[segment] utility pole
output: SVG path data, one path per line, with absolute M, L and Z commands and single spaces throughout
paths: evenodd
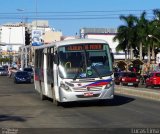
M 18 9 L 17 10 L 17 11 L 22 13 L 21 19 L 22 18 L 21 22 L 22 32 L 22 36 L 23 44 L 22 42 L 23 45 L 21 47 L 21 52 L 20 50 L 21 54 L 21 59 L 20 57 L 21 61 L 21 67 L 22 71 L 24 67 L 24 62 L 26 59 L 25 60 L 26 55 L 24 58 L 24 54 L 25 56 L 27 52 L 24 50 L 25 42 L 25 38 L 24 40 L 25 36 L 25 23 L 23 13 L 25 10 L 20 8 Z
M 11 57 L 12 46 L 10 41 L 11 37 L 11 27 L 9 27 L 9 63 L 11 68 L 11 62 L 12 64 Z
M 35 10 L 36 14 L 36 30 L 37 28 L 37 0 L 35 0 L 35 4 L 36 8 L 35 6 L 36 12 Z

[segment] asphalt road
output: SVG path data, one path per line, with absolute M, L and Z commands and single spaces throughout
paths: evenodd
M 88 102 L 78 102 L 70 103 L 66 105 L 62 106 L 58 106 L 58 107 L 53 104 L 51 100 L 47 100 L 43 101 L 40 100 L 39 95 L 34 89 L 34 84 L 14 84 L 12 78 L 4 77 L 6 76 L 1 76 L 0 79 L 0 128 L 4 128 L 0 131 L 7 131 L 6 128 L 37 128 L 35 129 L 42 128 L 65 128 L 63 129 L 70 128 L 76 128 L 76 133 L 86 129 L 92 130 L 95 129 L 101 129 L 105 128 L 109 129 L 116 128 L 129 128 L 129 132 L 131 128 L 159 128 L 159 134 L 160 132 L 160 102 L 144 99 L 131 97 L 118 94 L 115 95 L 115 99 L 112 101 L 100 102 L 96 101 Z M 49 131 L 51 129 L 44 129 Z M 53 129 L 57 131 L 59 130 Z M 74 132 L 69 130 L 70 132 Z

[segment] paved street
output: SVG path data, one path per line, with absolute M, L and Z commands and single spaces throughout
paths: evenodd
M 14 84 L 12 78 L 5 77 L 1 76 L 0 79 L 0 127 L 3 128 L 64 128 L 142 128 L 140 127 L 147 128 L 156 128 L 160 127 L 160 102 L 156 101 L 146 100 L 148 99 L 135 98 L 127 96 L 123 96 L 118 94 L 115 97 L 114 101 L 109 101 L 104 103 L 100 103 L 96 101 L 92 102 L 75 103 L 71 103 L 66 105 L 57 107 L 53 104 L 51 100 L 41 101 L 37 92 L 34 91 L 34 84 Z

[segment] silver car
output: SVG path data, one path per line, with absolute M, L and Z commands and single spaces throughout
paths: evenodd
M 8 75 L 8 71 L 6 69 L 2 68 L 0 68 L 0 76 L 7 76 Z

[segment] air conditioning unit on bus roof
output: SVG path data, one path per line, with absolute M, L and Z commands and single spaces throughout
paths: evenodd
M 64 38 L 64 40 L 67 40 L 76 39 L 76 37 L 68 37 Z

